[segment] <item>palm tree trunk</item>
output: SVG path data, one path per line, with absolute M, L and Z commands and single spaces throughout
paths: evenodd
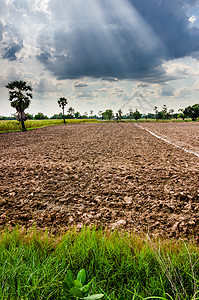
M 25 120 L 21 120 L 22 130 L 22 131 L 26 131 L 26 129 L 24 121 Z
M 64 106 L 63 109 L 63 118 L 65 124 L 66 122 L 65 121 L 64 110 Z

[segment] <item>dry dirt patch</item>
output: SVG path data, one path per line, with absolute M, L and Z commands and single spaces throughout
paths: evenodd
M 154 234 L 166 234 L 170 236 L 193 236 L 198 240 L 199 228 L 199 159 L 154 137 L 147 132 L 130 123 L 109 123 L 105 124 L 83 124 L 67 125 L 43 128 L 22 133 L 0 134 L 0 226 L 14 226 L 18 223 L 28 227 L 35 223 L 40 228 L 48 227 L 54 231 L 76 225 L 80 228 L 85 224 L 95 224 L 113 229 L 124 228 L 138 232 L 147 231 Z M 195 139 L 199 136 L 189 126 L 189 135 L 184 134 L 184 141 L 192 134 Z
M 143 127 L 146 128 L 159 135 L 178 145 L 179 146 L 195 152 L 199 155 L 199 123 L 195 122 L 191 122 L 187 123 L 186 122 L 172 123 L 170 122 L 166 123 L 162 123 L 156 122 L 158 123 L 145 123 L 139 124 Z

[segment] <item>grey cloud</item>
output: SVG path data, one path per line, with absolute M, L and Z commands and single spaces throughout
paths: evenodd
M 107 93 L 108 91 L 108 89 L 106 88 L 103 88 L 99 89 L 94 89 L 93 92 L 100 93 Z
M 1 27 L 3 32 L 1 33 L 5 32 L 5 36 L 4 39 L 2 34 L 2 45 L 1 49 L 2 53 L 2 57 L 3 59 L 7 59 L 11 61 L 17 60 L 17 53 L 19 53 L 23 47 L 23 40 L 17 27 L 9 22 L 3 26 L 3 29 L 1 25 L 0 28 L 0 33 L 1 31 Z
M 79 88 L 89 87 L 88 86 L 88 84 L 81 82 L 75 82 L 74 85 L 74 87 Z
M 116 0 L 89 0 L 85 1 L 81 0 L 49 0 L 49 6 L 45 8 L 47 2 L 40 4 L 33 0 L 14 0 L 7 5 L 5 0 L 0 0 L 0 14 L 6 15 L 9 8 L 9 19 L 14 25 L 9 24 L 4 28 L 9 38 L 3 43 L 4 51 L 3 58 L 17 60 L 17 54 L 22 48 L 23 31 L 20 26 L 29 25 L 33 22 L 38 25 L 39 34 L 37 42 L 41 52 L 36 58 L 58 79 L 76 79 L 86 76 L 90 76 L 104 80 L 115 81 L 119 79 L 134 79 L 149 82 L 162 82 L 169 79 L 162 64 L 164 61 L 187 56 L 193 56 L 199 59 L 199 28 L 190 25 L 188 10 L 199 4 L 198 0 Z M 0 22 L 0 41 L 3 36 L 3 27 Z M 23 13 L 28 16 L 27 24 L 23 17 Z M 47 11 L 51 12 L 51 18 L 47 17 Z
M 3 53 L 2 57 L 3 59 L 7 59 L 11 61 L 16 60 L 17 60 L 17 56 L 15 55 L 23 48 L 23 44 L 22 42 L 19 44 L 13 43 L 3 49 Z
M 9 14 L 17 20 L 18 22 L 23 24 L 24 14 L 25 16 L 27 15 L 30 21 L 39 25 L 42 24 L 43 24 L 48 20 L 48 16 L 46 15 L 46 11 L 44 7 L 45 7 L 47 2 L 42 1 L 28 0 L 14 0 L 10 6 L 9 7 Z
M 187 87 L 183 88 L 182 88 L 176 91 L 175 96 L 175 97 L 180 98 L 187 98 L 185 97 L 190 96 L 191 92 L 191 89 L 189 88 L 185 88 Z
M 3 32 L 4 30 L 3 25 L 0 20 L 0 42 L 3 38 Z
M 37 56 L 37 58 L 40 62 L 44 64 L 44 65 L 48 63 L 50 58 L 51 58 L 51 54 L 49 52 L 45 51 L 43 52 L 41 52 L 41 54 Z
M 137 84 L 137 87 L 140 88 L 145 88 L 150 86 L 146 83 L 142 82 L 141 82 Z
M 41 77 L 43 78 L 40 78 L 34 85 L 34 89 L 37 93 L 42 94 L 49 93 L 47 94 L 51 93 L 55 93 L 59 91 L 60 91 L 61 87 L 56 81 L 54 83 L 51 79 L 45 78 Z
M 30 11 L 30 8 L 29 1 L 25 0 L 14 0 L 13 3 L 14 7 L 18 10 L 23 10 L 24 12 L 24 10 L 28 12 Z
M 7 5 L 5 0 L 1 0 L 0 3 L 0 16 L 5 16 L 7 12 Z
M 121 87 L 117 87 L 113 88 L 110 92 L 111 95 L 117 95 L 118 97 L 122 97 L 126 95 L 126 91 Z
M 187 14 L 186 5 L 192 6 L 197 4 L 199 1 L 177 0 L 169 0 L 165 1 L 161 0 L 157 1 L 149 1 L 145 0 L 141 1 L 137 0 L 130 0 L 130 1 L 147 22 L 158 36 L 164 46 L 164 58 L 169 59 L 178 58 L 190 55 L 199 49 L 199 29 L 195 27 L 190 28 Z
M 53 55 L 53 59 L 47 59 L 46 61 L 47 56 L 43 53 L 38 57 L 41 62 L 44 62 L 45 66 L 59 79 L 73 78 L 79 78 L 85 76 L 112 78 L 116 77 L 120 79 L 124 78 L 155 78 L 157 75 L 162 76 L 164 72 L 160 64 L 160 58 L 156 55 L 156 51 L 147 51 L 147 49 L 140 49 L 135 38 L 131 37 L 131 41 L 129 41 L 129 36 L 123 39 L 125 32 L 120 32 L 121 43 L 118 42 L 117 54 L 113 52 L 114 45 L 107 47 L 106 43 L 101 36 L 97 28 L 93 33 L 87 28 L 71 33 L 56 32 L 55 37 L 56 55 Z M 131 47 L 131 44 L 134 44 L 134 51 Z M 116 35 L 113 31 L 111 34 Z M 45 55 L 45 60 L 43 59 Z
M 83 0 L 65 2 L 64 0 L 50 0 L 49 7 L 53 15 L 53 21 L 58 24 L 54 31 L 54 37 L 52 41 L 47 33 L 43 36 L 52 43 L 48 45 L 41 44 L 41 53 L 38 60 L 59 79 L 65 79 L 69 78 L 73 79 L 88 76 L 102 78 L 135 79 L 150 82 L 161 82 L 167 80 L 165 71 L 162 65 L 163 61 L 192 55 L 199 50 L 199 29 L 195 27 L 190 27 L 189 18 L 187 14 L 187 10 L 198 3 L 197 1 L 179 0 L 169 0 L 165 1 L 161 0 L 127 0 L 114 2 L 113 0 L 96 0 L 88 1 L 86 6 Z
M 92 92 L 90 91 L 83 91 L 81 92 L 76 94 L 76 98 L 93 98 L 94 96 Z
M 36 47 L 36 34 L 33 28 L 40 28 L 41 24 L 45 24 L 47 18 L 42 11 L 36 10 L 36 6 L 41 7 L 43 6 L 43 2 L 41 5 L 34 0 L 16 0 L 10 1 L 0 0 L 0 16 L 3 16 L 2 22 L 0 21 L 0 32 L 1 50 L 2 54 L 1 55 L 3 59 L 7 59 L 13 61 L 18 59 L 18 54 L 23 47 L 23 41 L 27 43 L 30 48 L 32 46 Z
M 118 78 L 110 77 L 102 77 L 101 80 L 104 81 L 117 82 L 118 80 Z
M 5 69 L 3 73 L 1 73 L 0 80 L 0 87 L 6 88 L 5 87 L 5 85 L 9 82 L 20 79 L 23 80 L 24 78 L 23 74 L 18 71 L 18 70 L 13 67 L 8 67 L 10 68 Z
M 164 96 L 173 96 L 174 94 L 174 88 L 172 86 L 168 85 L 162 87 L 161 95 Z
M 133 97 L 145 98 L 144 97 L 141 92 L 137 91 L 133 94 Z

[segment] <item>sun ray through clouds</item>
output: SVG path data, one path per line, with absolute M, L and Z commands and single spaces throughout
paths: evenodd
M 55 49 L 60 50 L 60 58 L 56 54 L 54 64 L 48 67 L 51 68 L 60 61 L 59 67 L 63 72 L 68 73 L 68 77 L 75 77 L 78 70 L 78 76 L 84 75 L 96 77 L 96 73 L 100 76 L 111 76 L 123 78 L 138 74 L 149 67 L 151 57 L 155 59 L 155 51 L 160 48 L 160 41 L 151 28 L 128 0 L 105 0 L 88 0 L 85 5 L 84 0 L 78 0 L 73 2 L 69 1 L 66 6 L 66 10 L 60 18 L 63 25 L 59 31 L 55 32 Z

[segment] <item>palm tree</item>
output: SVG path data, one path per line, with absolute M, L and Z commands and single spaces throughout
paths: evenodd
M 67 103 L 67 99 L 63 97 L 61 97 L 61 99 L 60 97 L 58 101 L 59 107 L 61 107 L 63 111 L 63 117 L 64 123 L 66 123 L 65 120 L 64 109 Z
M 158 107 L 156 106 L 154 106 L 155 116 L 157 122 L 158 112 Z
M 121 122 L 122 116 L 122 110 L 120 108 L 118 111 L 118 118 Z
M 32 87 L 28 85 L 27 84 L 25 81 L 13 81 L 6 85 L 6 88 L 10 89 L 9 90 L 9 99 L 11 103 L 11 106 L 16 109 L 18 114 L 17 117 L 17 119 L 20 123 L 21 121 L 22 131 L 26 131 L 24 120 L 25 121 L 27 120 L 27 116 L 24 111 L 29 107 L 31 100 L 33 97 L 31 91 L 32 93 Z
M 71 119 L 74 117 L 75 109 L 71 107 L 69 107 L 68 111 L 68 115 L 69 114 Z

